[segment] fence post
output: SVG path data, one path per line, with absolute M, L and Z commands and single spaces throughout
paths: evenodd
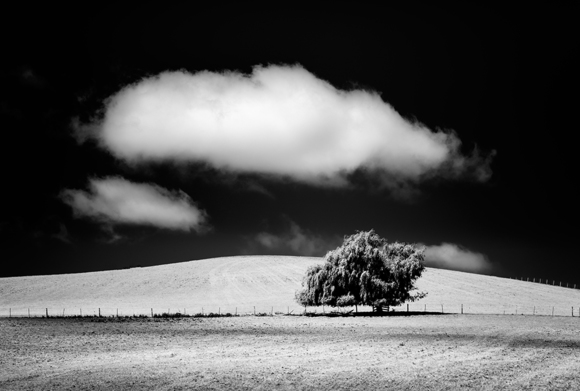
M 153 319 L 153 308 L 151 308 L 151 316 Z
M 271 316 L 273 316 L 273 307 L 272 305 L 271 312 Z
M 11 317 L 11 308 L 9 308 L 9 317 Z
M 101 312 L 100 308 L 98 309 L 99 317 L 101 317 Z
M 49 317 L 48 312 L 48 308 L 46 308 L 46 317 L 48 318 Z
M 237 317 L 237 306 L 235 309 L 235 314 Z
M 116 314 L 117 319 L 119 316 L 118 312 L 118 308 L 117 307 Z
M 407 312 L 409 312 L 409 304 L 407 304 Z
M 463 314 L 463 304 L 461 304 L 461 314 Z
M 572 317 L 574 317 L 574 308 L 572 305 Z
M 63 318 L 65 315 L 65 310 L 63 307 Z
M 30 319 L 30 310 L 28 307 L 28 316 Z

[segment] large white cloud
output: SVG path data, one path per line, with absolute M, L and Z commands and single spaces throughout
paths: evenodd
M 113 224 L 128 224 L 147 225 L 176 230 L 203 230 L 206 222 L 206 213 L 198 208 L 184 192 L 173 192 L 153 184 L 134 183 L 119 177 L 109 177 L 102 179 L 89 179 L 89 191 L 70 189 L 64 190 L 61 194 L 61 199 L 72 207 L 75 216 L 86 217 Z
M 493 266 L 489 259 L 484 254 L 470 251 L 455 244 L 449 243 L 442 243 L 441 245 L 425 246 L 425 265 L 446 269 L 478 273 L 488 273 L 492 271 Z
M 78 139 L 94 138 L 114 155 L 129 162 L 152 161 L 178 161 L 207 163 L 219 169 L 289 177 L 296 180 L 314 183 L 345 184 L 345 175 L 359 169 L 378 173 L 385 181 L 414 182 L 431 175 L 458 176 L 467 172 L 479 180 L 486 180 L 490 176 L 489 161 L 475 156 L 462 156 L 459 151 L 461 143 L 454 133 L 439 131 L 432 131 L 420 124 L 407 121 L 375 93 L 361 90 L 343 91 L 316 77 L 300 66 L 256 66 L 250 75 L 233 72 L 165 72 L 125 87 L 105 102 L 103 117 L 93 123 L 77 125 Z

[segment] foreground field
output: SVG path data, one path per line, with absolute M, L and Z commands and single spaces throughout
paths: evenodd
M 303 311 L 294 301 L 294 294 L 300 285 L 308 266 L 323 262 L 322 258 L 280 256 L 240 256 L 201 260 L 151 267 L 77 274 L 0 278 L 0 316 L 16 315 L 27 316 L 29 309 L 32 316 L 44 316 L 48 307 L 50 315 L 63 314 L 67 315 L 96 314 L 100 308 L 103 315 L 123 314 L 150 314 L 152 307 L 156 313 L 186 311 L 190 313 L 208 312 L 253 313 L 254 309 L 259 313 Z M 460 313 L 462 304 L 465 313 L 526 314 L 555 315 L 572 316 L 572 306 L 577 317 L 580 310 L 580 290 L 556 286 L 432 268 L 428 268 L 417 283 L 419 289 L 428 292 L 427 298 L 411 305 L 411 311 L 441 311 L 441 304 L 445 312 Z
M 169 390 L 191 389 L 216 390 L 268 390 L 273 389 L 332 390 L 405 389 L 428 390 L 467 389 L 488 390 L 576 390 L 580 381 L 580 319 L 557 317 L 466 315 L 431 315 L 402 317 L 309 317 L 295 316 L 165 319 L 86 318 L 82 319 L 0 319 L 0 390 L 39 389 L 144 389 Z

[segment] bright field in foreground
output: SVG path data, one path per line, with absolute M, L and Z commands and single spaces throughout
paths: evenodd
M 97 314 L 99 307 L 103 315 L 119 315 L 150 314 L 152 307 L 156 313 L 186 311 L 190 314 L 203 312 L 240 313 L 257 313 L 297 313 L 305 311 L 294 302 L 294 292 L 299 289 L 308 266 L 323 262 L 322 258 L 279 256 L 240 256 L 193 261 L 152 267 L 74 274 L 5 278 L 0 278 L 0 316 L 27 316 L 29 308 L 32 316 L 43 316 L 48 308 L 50 315 L 88 315 Z M 575 317 L 580 313 L 580 290 L 516 280 L 431 268 L 427 268 L 417 283 L 419 290 L 429 292 L 426 298 L 409 306 L 411 311 L 441 312 L 441 304 L 445 312 L 460 313 L 462 304 L 465 313 L 529 314 L 571 316 L 573 306 Z M 322 309 L 308 308 L 309 312 Z M 405 305 L 399 310 L 407 310 Z
M 486 390 L 576 390 L 580 380 L 580 318 L 489 315 L 418 315 L 406 317 L 313 317 L 295 316 L 164 319 L 83 318 L 79 319 L 13 318 L 0 320 L 0 390 L 87 389 L 119 390 L 132 389 L 175 390 L 188 389 L 211 390 L 268 390 L 272 389 L 331 390 L 371 390 L 375 389 L 410 390 L 438 390 L 461 389 Z

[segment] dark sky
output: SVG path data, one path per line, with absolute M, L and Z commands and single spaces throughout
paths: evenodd
M 515 9 L 480 6 L 438 6 L 416 3 L 393 7 L 349 3 L 320 6 L 292 5 L 276 8 L 257 4 L 188 6 L 160 3 L 131 7 L 21 8 L 3 16 L 0 102 L 2 135 L 0 221 L 0 277 L 92 271 L 161 264 L 229 255 L 254 254 L 321 255 L 340 244 L 342 236 L 371 229 L 389 240 L 423 243 L 460 270 L 462 261 L 484 265 L 475 271 L 504 276 L 526 276 L 580 283 L 576 224 L 578 215 L 575 158 L 578 128 L 579 54 L 578 8 L 546 5 Z M 436 169 L 418 177 L 393 174 L 390 162 L 373 171 L 366 166 L 331 174 L 346 181 L 338 186 L 296 174 L 281 175 L 274 167 L 286 157 L 258 158 L 278 142 L 275 135 L 250 154 L 241 149 L 225 153 L 214 142 L 210 158 L 198 151 L 186 158 L 144 158 L 136 162 L 99 142 L 100 138 L 79 136 L 115 108 L 106 101 L 124 88 L 167 71 L 199 76 L 202 71 L 251 75 L 258 65 L 301 69 L 334 87 L 341 99 L 359 102 L 352 91 L 365 91 L 389 104 L 409 123 L 422 124 L 432 132 L 444 131 L 462 142 L 455 153 L 474 163 L 461 172 Z M 192 222 L 188 228 L 143 220 L 120 220 L 120 205 L 111 205 L 118 217 L 94 212 L 99 199 L 90 183 L 113 179 L 132 186 L 187 204 L 188 210 L 203 211 L 203 222 Z M 237 154 L 257 158 L 254 168 L 242 167 Z M 309 144 L 319 157 L 327 144 L 324 139 Z M 483 179 L 473 173 L 482 166 L 489 175 Z M 234 159 L 220 166 L 214 159 Z M 94 203 L 82 210 L 81 200 Z M 163 138 L 153 142 L 152 149 L 163 143 Z

